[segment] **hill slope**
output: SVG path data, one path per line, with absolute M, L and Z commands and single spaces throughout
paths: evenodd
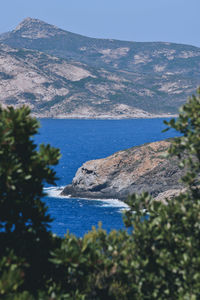
M 178 108 L 183 104 L 188 96 L 192 94 L 200 82 L 200 49 L 192 46 L 167 43 L 142 43 L 90 38 L 62 30 L 54 26 L 36 19 L 27 18 L 13 31 L 0 35 L 0 75 L 0 82 L 1 92 L 0 101 L 5 104 L 11 103 L 16 104 L 25 102 L 31 105 L 33 112 L 40 116 L 65 117 L 147 117 L 151 114 L 170 114 L 177 113 Z M 16 77 L 22 77 L 26 82 L 24 87 Z M 20 68 L 15 68 L 15 61 Z M 43 78 L 35 80 L 38 76 Z
M 51 56 L 35 50 L 19 49 L 12 48 L 0 43 L 0 102 L 4 105 L 18 105 L 27 104 L 31 107 L 34 114 L 39 117 L 62 117 L 75 118 L 79 117 L 86 118 L 90 117 L 95 118 L 102 117 L 106 118 L 119 117 L 147 117 L 151 115 L 139 109 L 134 108 L 134 106 L 123 104 L 123 102 L 116 102 L 113 100 L 109 100 L 108 94 L 115 94 L 118 90 L 127 88 L 122 79 L 117 77 L 113 79 L 111 73 L 104 70 L 96 70 L 78 62 L 69 62 L 66 60 Z

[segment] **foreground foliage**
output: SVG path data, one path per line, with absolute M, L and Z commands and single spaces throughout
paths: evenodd
M 59 151 L 48 146 L 43 146 L 37 151 L 31 137 L 35 133 L 38 126 L 36 121 L 30 117 L 28 108 L 16 110 L 1 110 L 0 133 L 0 154 L 1 158 L 0 171 L 0 224 L 2 228 L 0 235 L 1 248 L 0 277 L 0 298 L 5 299 L 136 299 L 175 299 L 196 300 L 200 298 L 200 208 L 199 185 L 200 157 L 200 90 L 197 96 L 193 96 L 183 107 L 178 118 L 167 123 L 168 127 L 175 129 L 183 135 L 174 139 L 168 155 L 177 155 L 180 159 L 180 167 L 184 167 L 186 171 L 182 180 L 186 185 L 186 189 L 179 196 L 160 202 L 155 201 L 147 194 L 130 196 L 127 201 L 129 208 L 124 214 L 124 223 L 129 230 L 113 231 L 108 234 L 100 227 L 94 228 L 82 238 L 67 233 L 64 239 L 54 237 L 48 230 L 48 223 L 50 219 L 43 204 L 40 200 L 44 181 L 54 183 L 55 175 L 50 166 L 58 161 Z M 22 152 L 27 149 L 26 153 Z

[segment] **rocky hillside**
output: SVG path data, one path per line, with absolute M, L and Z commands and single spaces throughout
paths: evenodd
M 0 44 L 0 103 L 3 105 L 17 105 L 28 104 L 31 108 L 33 113 L 38 117 L 98 118 L 141 117 L 151 117 L 151 114 L 142 110 L 122 102 L 112 101 L 108 99 L 108 94 L 114 94 L 121 90 L 126 88 L 126 84 L 123 83 L 123 78 L 112 78 L 112 73 L 104 70 L 97 70 L 82 63 L 69 61 L 45 54 L 45 53 L 33 50 L 12 48 L 4 44 Z
M 61 195 L 69 195 L 72 197 L 77 197 L 97 199 L 115 198 L 125 200 L 129 194 L 147 191 L 153 195 L 154 197 L 163 198 L 167 195 L 176 194 L 182 187 L 179 180 L 183 171 L 180 170 L 175 159 L 166 159 L 164 156 L 170 144 L 170 141 L 161 141 L 146 144 L 141 146 L 135 147 L 122 151 L 116 153 L 106 158 L 86 162 L 79 168 L 71 184 L 65 187 Z
M 116 118 L 149 117 L 157 115 L 177 113 L 178 109 L 194 91 L 200 83 L 200 49 L 192 46 L 169 43 L 142 43 L 90 38 L 66 31 L 36 19 L 27 18 L 18 25 L 13 31 L 0 35 L 0 102 L 6 105 L 11 104 L 15 105 L 23 103 L 29 104 L 36 115 L 47 117 Z

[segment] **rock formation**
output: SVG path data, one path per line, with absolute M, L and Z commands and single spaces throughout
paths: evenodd
M 129 194 L 147 191 L 154 197 L 159 197 L 159 195 L 176 194 L 182 187 L 179 180 L 184 171 L 178 167 L 178 163 L 177 159 L 171 158 L 166 158 L 167 149 L 171 143 L 168 141 L 160 141 L 146 144 L 118 152 L 106 158 L 89 161 L 83 164 L 78 170 L 71 184 L 65 187 L 61 195 L 71 195 L 71 197 L 77 197 L 97 199 L 116 198 L 121 200 L 125 200 Z

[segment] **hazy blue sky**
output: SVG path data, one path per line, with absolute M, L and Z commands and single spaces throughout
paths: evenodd
M 92 37 L 109 38 L 136 41 L 166 41 L 196 45 L 200 47 L 200 19 L 199 15 L 200 9 L 200 0 L 0 0 L 0 32 L 5 32 L 11 30 L 26 17 L 38 18 L 49 23 L 70 31 Z

